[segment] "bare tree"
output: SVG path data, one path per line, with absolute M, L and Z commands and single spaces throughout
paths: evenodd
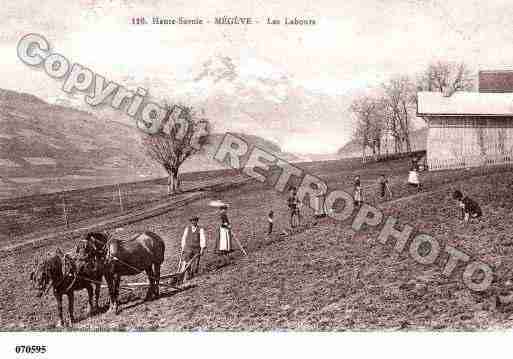
M 369 96 L 362 96 L 362 97 L 355 99 L 351 105 L 351 110 L 356 118 L 356 126 L 353 135 L 353 140 L 362 146 L 362 159 L 365 159 L 365 151 L 368 146 L 371 149 L 374 156 L 380 155 L 383 130 L 383 122 L 380 104 L 378 100 Z
M 383 121 L 383 125 L 384 139 L 386 143 L 386 152 L 388 155 L 389 147 L 389 143 L 392 139 L 394 146 L 394 153 L 400 152 L 400 132 L 398 129 L 398 125 L 394 113 L 388 105 L 386 97 L 383 96 L 379 99 L 382 116 Z
M 420 76 L 418 83 L 419 88 L 426 91 L 439 91 L 449 96 L 456 91 L 470 91 L 474 89 L 474 76 L 468 67 L 463 63 L 445 62 L 439 61 L 429 65 L 427 69 Z
M 179 171 L 181 166 L 188 158 L 201 152 L 208 141 L 210 133 L 210 122 L 206 119 L 197 119 L 192 107 L 183 106 L 167 107 L 166 114 L 160 131 L 155 134 L 147 135 L 143 138 L 143 144 L 149 157 L 161 164 L 168 174 L 168 194 L 173 194 L 180 190 L 180 186 Z M 175 119 L 172 115 L 179 112 Z
M 395 147 L 396 153 L 400 150 L 404 150 L 404 145 L 406 145 L 406 151 L 412 151 L 411 144 L 410 134 L 412 126 L 412 119 L 414 115 L 416 96 L 415 87 L 412 81 L 406 75 L 393 78 L 383 85 L 383 97 L 382 101 L 385 109 L 385 113 L 391 134 L 394 138 Z

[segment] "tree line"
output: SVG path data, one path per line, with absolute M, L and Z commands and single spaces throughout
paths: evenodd
M 393 144 L 393 153 L 409 152 L 413 150 L 411 142 L 412 120 L 416 117 L 417 91 L 438 91 L 449 95 L 456 91 L 474 89 L 474 80 L 471 72 L 464 63 L 457 64 L 446 62 L 437 62 L 428 66 L 426 70 L 414 79 L 408 76 L 395 76 L 385 83 L 372 95 L 364 95 L 357 98 L 352 102 L 350 109 L 355 118 L 356 122 L 353 138 L 362 148 L 362 158 L 365 158 L 365 149 L 370 148 L 373 156 L 381 155 L 384 142 L 391 140 Z M 165 105 L 166 111 L 160 130 L 155 134 L 143 136 L 142 142 L 148 156 L 161 165 L 168 175 L 168 193 L 173 194 L 180 191 L 181 184 L 179 174 L 182 164 L 188 159 L 203 152 L 210 139 L 210 121 L 199 114 L 193 107 L 184 105 L 176 106 Z
M 366 158 L 366 150 L 369 149 L 374 157 L 382 155 L 382 150 L 386 145 L 387 153 L 389 148 L 393 146 L 393 153 L 412 152 L 411 134 L 413 127 L 413 120 L 416 116 L 417 98 L 417 91 L 431 91 L 442 92 L 445 96 L 449 96 L 456 91 L 469 91 L 474 90 L 474 75 L 464 63 L 455 63 L 438 61 L 431 64 L 421 73 L 414 77 L 403 75 L 394 76 L 374 91 L 372 95 L 362 95 L 354 99 L 350 106 L 350 110 L 356 120 L 352 139 L 362 148 L 362 159 Z

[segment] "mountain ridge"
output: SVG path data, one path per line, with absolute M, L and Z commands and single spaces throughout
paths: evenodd
M 51 104 L 33 95 L 0 88 L 0 197 L 8 197 L 51 192 L 124 182 L 129 182 L 166 176 L 165 170 L 146 156 L 141 141 L 141 132 L 135 127 L 116 121 L 97 117 L 89 112 L 60 105 Z M 206 147 L 206 155 L 194 157 L 185 162 L 182 171 L 187 172 L 220 169 L 224 166 L 214 160 L 212 155 L 223 135 L 215 132 L 211 137 L 211 144 Z M 269 140 L 252 135 L 236 133 L 250 143 L 289 160 L 299 160 L 292 155 L 287 155 L 282 152 L 280 146 Z

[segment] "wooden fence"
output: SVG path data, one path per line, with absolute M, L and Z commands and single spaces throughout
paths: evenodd
M 372 155 L 368 155 L 362 158 L 362 162 L 366 163 L 378 162 L 394 160 L 405 158 L 414 157 L 420 158 L 426 155 L 426 150 L 420 150 L 418 151 L 404 152 L 384 154 L 376 155 L 377 156 Z
M 428 153 L 427 160 L 428 167 L 430 171 L 443 170 L 466 168 L 484 166 L 491 166 L 498 165 L 513 164 L 513 154 L 491 155 L 485 155 L 463 156 L 456 158 L 449 158 L 443 159 L 430 157 Z

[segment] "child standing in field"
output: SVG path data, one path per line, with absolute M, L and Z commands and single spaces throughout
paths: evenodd
M 382 174 L 379 178 L 378 180 L 379 194 L 381 200 L 386 200 L 387 198 L 387 194 L 389 194 L 389 198 L 391 199 L 392 197 L 392 193 L 389 186 L 389 183 L 384 174 Z
M 268 233 L 266 234 L 271 235 L 273 230 L 273 226 L 274 212 L 271 210 L 268 214 Z
M 475 201 L 468 197 L 464 196 L 461 191 L 457 190 L 453 193 L 453 199 L 457 200 L 458 205 L 461 209 L 461 219 L 468 223 L 470 218 L 478 218 L 482 216 L 482 212 L 480 206 Z
M 362 204 L 363 200 L 362 190 L 361 185 L 360 176 L 356 175 L 354 179 L 354 202 L 355 206 L 359 206 Z

